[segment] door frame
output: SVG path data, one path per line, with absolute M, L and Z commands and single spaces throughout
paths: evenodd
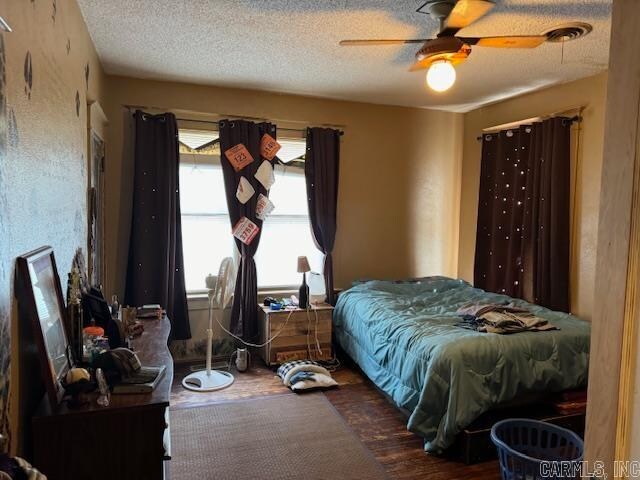
M 599 214 L 595 295 L 592 329 L 588 398 L 585 440 L 585 458 L 589 463 L 602 462 L 609 479 L 614 477 L 613 460 L 628 460 L 632 429 L 633 395 L 638 339 L 637 323 L 640 305 L 640 63 L 636 60 L 640 44 L 640 30 L 637 26 L 637 20 L 640 16 L 640 3 L 636 0 L 614 0 L 613 4 L 603 159 Z

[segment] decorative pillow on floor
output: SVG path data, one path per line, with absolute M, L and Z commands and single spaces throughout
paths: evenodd
M 310 360 L 296 360 L 284 363 L 278 368 L 277 373 L 283 380 L 284 385 L 297 392 L 305 390 L 329 388 L 339 385 L 331 376 L 329 371 L 317 362 Z
M 310 391 L 320 389 L 326 389 L 338 386 L 338 383 L 329 375 L 313 372 L 300 372 L 292 377 L 290 386 L 291 390 L 298 393 L 304 391 Z

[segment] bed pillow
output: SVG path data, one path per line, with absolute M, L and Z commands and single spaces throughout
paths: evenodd
M 282 380 L 284 385 L 291 388 L 294 391 L 301 391 L 335 387 L 339 384 L 332 378 L 330 372 L 316 361 L 308 360 L 296 360 L 284 363 L 278 368 L 277 373 Z
M 329 375 L 321 373 L 311 372 L 300 372 L 299 374 L 292 377 L 290 386 L 291 390 L 297 393 L 304 391 L 310 391 L 320 389 L 326 389 L 338 386 L 338 383 Z
M 277 374 L 282 380 L 285 386 L 289 387 L 291 383 L 290 379 L 297 373 L 302 371 L 321 373 L 330 376 L 330 372 L 325 368 L 321 366 L 318 362 L 311 360 L 295 360 L 293 361 L 285 362 L 277 369 Z

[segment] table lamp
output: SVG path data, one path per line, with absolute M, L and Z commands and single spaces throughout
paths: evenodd
M 306 272 L 310 272 L 310 268 L 308 260 L 306 256 L 299 256 L 297 263 L 297 272 L 303 274 L 303 281 L 300 287 L 299 292 L 299 308 L 305 309 L 308 308 L 309 288 L 306 282 Z

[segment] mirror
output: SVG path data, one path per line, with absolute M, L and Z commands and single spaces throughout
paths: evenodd
M 70 367 L 69 348 L 65 318 L 65 311 L 60 282 L 53 252 L 50 247 L 44 247 L 17 258 L 19 282 L 18 298 L 20 306 L 26 313 L 25 317 L 30 317 L 39 352 L 42 377 L 52 406 L 55 410 L 64 393 L 61 382 Z

